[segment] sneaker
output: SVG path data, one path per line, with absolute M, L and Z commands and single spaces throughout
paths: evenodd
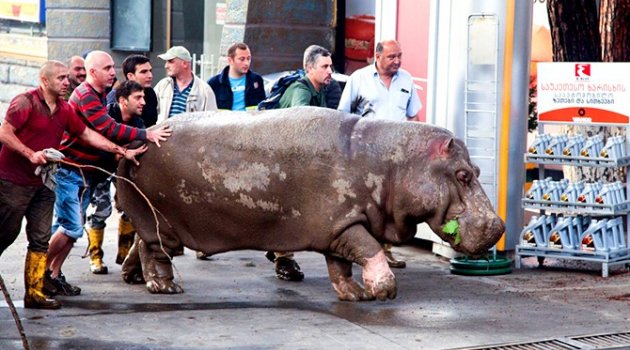
M 76 296 L 81 294 L 81 288 L 72 285 L 67 282 L 64 274 L 61 272 L 57 278 L 50 278 L 53 285 L 56 289 L 58 295 L 67 296 Z
M 43 293 L 49 297 L 52 297 L 59 294 L 59 293 L 51 276 L 51 272 L 50 270 L 46 270 L 44 275 L 43 292 Z
M 276 256 L 274 252 L 272 251 L 268 251 L 265 253 L 265 257 L 271 262 L 274 263 L 276 258 Z
M 289 281 L 302 281 L 305 275 L 302 273 L 298 264 L 295 260 L 289 258 L 283 257 L 279 257 L 275 259 L 275 267 L 276 277 L 279 279 Z

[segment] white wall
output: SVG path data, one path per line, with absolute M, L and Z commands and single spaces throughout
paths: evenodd
M 363 15 L 361 14 L 375 15 L 375 0 L 346 0 L 346 18 L 354 15 Z

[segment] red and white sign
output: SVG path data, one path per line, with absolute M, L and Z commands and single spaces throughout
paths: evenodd
M 537 106 L 540 121 L 549 122 L 556 122 L 595 123 L 599 124 L 603 123 L 626 124 L 630 122 L 630 82 L 627 78 L 630 74 L 630 63 L 579 63 L 557 62 L 538 62 Z

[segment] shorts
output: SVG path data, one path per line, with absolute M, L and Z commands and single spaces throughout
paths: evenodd
M 76 240 L 82 237 L 84 232 L 83 225 L 85 221 L 85 215 L 90 199 L 91 190 L 90 187 L 90 176 L 85 174 L 86 182 L 85 184 L 80 172 L 61 167 L 55 176 L 57 181 L 56 194 L 56 198 L 54 208 L 54 217 L 52 227 L 53 234 L 59 230 L 72 239 Z

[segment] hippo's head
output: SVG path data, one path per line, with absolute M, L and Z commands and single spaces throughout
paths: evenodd
M 426 150 L 417 160 L 420 164 L 409 167 L 411 171 L 406 174 L 403 181 L 412 203 L 402 200 L 406 206 L 413 205 L 413 208 L 404 208 L 407 213 L 406 221 L 426 222 L 436 234 L 449 243 L 455 250 L 468 255 L 481 255 L 497 242 L 504 231 L 505 226 L 494 210 L 478 179 L 480 169 L 471 162 L 467 149 L 463 142 L 446 133 L 432 138 L 428 142 Z M 398 200 L 397 206 L 403 204 Z M 484 171 L 493 171 L 491 168 Z

